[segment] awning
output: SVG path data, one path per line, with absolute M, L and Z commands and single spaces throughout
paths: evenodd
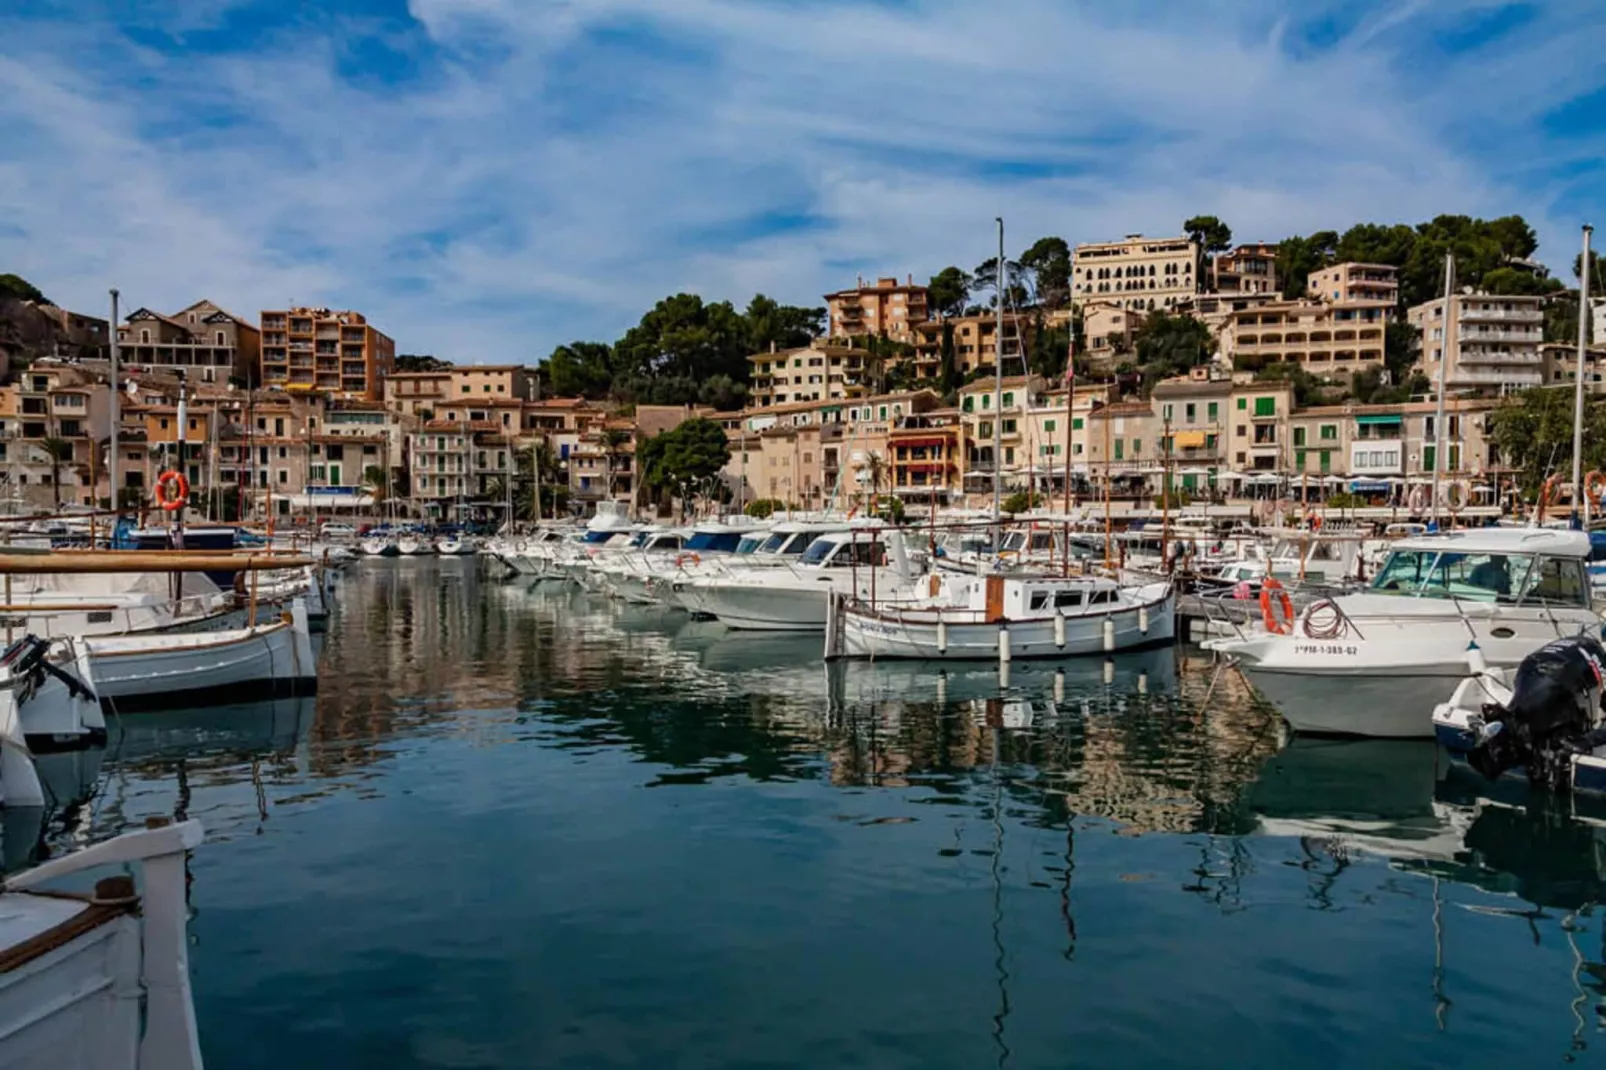
M 1196 448 L 1205 446 L 1207 441 L 1206 432 L 1200 431 L 1187 431 L 1174 434 L 1173 439 L 1175 448 Z
M 275 502 L 288 501 L 292 509 L 329 509 L 342 508 L 365 509 L 375 506 L 375 499 L 372 495 L 362 494 L 276 494 L 272 496 Z
M 1392 484 L 1386 480 L 1367 480 L 1357 479 L 1350 482 L 1351 491 L 1361 493 L 1389 493 L 1392 489 Z
M 1398 414 L 1365 414 L 1354 417 L 1358 425 L 1398 425 L 1403 423 L 1403 416 Z

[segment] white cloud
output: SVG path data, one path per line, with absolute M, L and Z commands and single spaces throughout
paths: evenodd
M 926 275 L 952 261 L 969 267 L 990 253 L 993 215 L 1005 215 L 1013 249 L 1046 232 L 1074 241 L 1173 231 L 1189 213 L 1216 212 L 1250 240 L 1367 220 L 1416 220 L 1441 211 L 1529 215 L 1557 264 L 1571 257 L 1573 196 L 1559 167 L 1589 158 L 1579 143 L 1554 143 L 1536 122 L 1550 107 L 1593 88 L 1601 20 L 1558 26 L 1591 7 L 1552 6 L 1491 49 L 1435 60 L 1431 35 L 1487 12 L 1488 4 L 1399 5 L 1356 19 L 1343 4 L 1303 8 L 1297 25 L 1272 1 L 1079 8 L 1044 0 L 994 4 L 797 4 L 739 0 L 411 0 L 422 33 L 332 17 L 218 56 L 137 47 L 110 24 L 0 23 L 0 141 L 0 220 L 0 270 L 17 270 L 60 299 L 95 309 L 114 284 L 134 303 L 175 309 L 204 294 L 244 314 L 291 300 L 362 309 L 406 350 L 483 360 L 531 359 L 574 337 L 613 338 L 656 298 L 683 288 L 744 302 L 756 289 L 802 304 L 864 272 Z M 424 71 L 413 81 L 341 77 L 362 43 L 390 49 Z M 777 214 L 812 218 L 818 225 L 742 237 L 740 222 Z M 1312 21 L 1348 19 L 1337 40 L 1296 48 Z M 191 28 L 217 27 L 229 6 L 218 1 Z

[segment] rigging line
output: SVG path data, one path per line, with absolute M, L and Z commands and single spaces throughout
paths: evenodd
M 991 930 L 995 952 L 994 962 L 1000 999 L 998 1010 L 993 1017 L 993 1038 L 998 1051 L 997 1065 L 1001 1068 L 1005 1066 L 1011 1054 L 1005 1036 L 1005 1025 L 1011 1010 L 1008 988 L 1009 975 L 1002 935 L 1003 910 L 1002 901 L 1002 879 L 1003 829 L 1002 813 L 1003 791 L 998 767 L 1000 738 L 999 730 L 995 727 L 992 731 L 992 756 L 995 791 L 992 818 L 994 829 L 994 847 L 990 867 L 993 889 Z

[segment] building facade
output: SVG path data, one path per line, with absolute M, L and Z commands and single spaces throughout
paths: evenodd
M 927 287 L 914 285 L 911 276 L 902 284 L 894 277 L 878 278 L 873 285 L 867 285 L 861 276 L 854 288 L 824 295 L 828 315 L 827 338 L 839 339 L 868 335 L 909 342 L 913 325 L 928 320 L 930 312 Z
M 756 353 L 747 358 L 751 366 L 750 387 L 752 402 L 761 407 L 805 402 L 839 400 L 868 393 L 875 379 L 883 371 L 883 362 L 862 349 L 816 341 L 804 348 Z
M 1357 302 L 1383 302 L 1392 309 L 1397 306 L 1399 299 L 1398 269 L 1391 265 L 1354 262 L 1345 262 L 1311 272 L 1307 278 L 1307 292 L 1310 297 L 1338 304 Z
M 193 381 L 226 383 L 232 379 L 244 384 L 255 384 L 261 349 L 259 329 L 204 299 L 170 316 L 142 307 L 129 314 L 118 328 L 120 368 L 130 371 L 181 372 Z
M 1303 300 L 1274 302 L 1227 314 L 1220 330 L 1220 360 L 1238 370 L 1256 370 L 1278 362 L 1302 364 L 1311 374 L 1326 378 L 1344 378 L 1364 368 L 1385 366 L 1385 325 L 1393 305 L 1380 301 L 1339 302 Z
M 261 314 L 261 385 L 297 391 L 315 391 L 342 396 L 381 400 L 385 398 L 385 379 L 395 371 L 395 342 L 369 324 L 359 312 L 299 307 L 282 310 L 264 310 Z
M 1164 311 L 1201 291 L 1199 278 L 1200 246 L 1188 237 L 1157 239 L 1134 235 L 1118 242 L 1081 244 L 1074 249 L 1071 287 L 1073 304 L 1079 305 L 1087 300 L 1102 300 L 1133 311 Z
M 914 370 L 917 380 L 935 381 L 941 374 L 944 336 L 951 330 L 955 364 L 960 375 L 992 370 L 997 354 L 998 316 L 994 313 L 929 321 L 915 325 L 913 334 Z M 1006 375 L 1023 373 L 1025 357 L 1030 350 L 1036 328 L 1036 320 L 1024 314 L 1006 312 L 1003 318 L 1003 356 Z
M 1543 337 L 1543 296 L 1453 294 L 1447 316 L 1443 297 L 1411 308 L 1406 315 L 1409 323 L 1417 328 L 1420 357 L 1417 367 L 1431 382 L 1438 382 L 1442 372 L 1446 388 L 1496 394 L 1543 384 L 1545 377 L 1540 347 Z
M 1240 245 L 1215 257 L 1211 266 L 1211 287 L 1214 292 L 1232 294 L 1246 293 L 1261 294 L 1275 294 L 1280 292 L 1276 269 L 1278 245 L 1270 243 L 1253 243 Z

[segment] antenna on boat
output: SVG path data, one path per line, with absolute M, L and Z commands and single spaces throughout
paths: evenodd
M 1445 395 L 1447 382 L 1447 370 L 1451 349 L 1453 294 L 1455 264 L 1453 251 L 1447 251 L 1445 259 L 1445 280 L 1443 322 L 1438 376 L 1435 424 L 1434 453 L 1430 498 L 1430 517 L 1436 528 L 1438 521 L 1440 472 L 1444 462 Z
M 996 217 L 998 236 L 998 250 L 996 266 L 995 389 L 993 428 L 994 434 L 993 479 L 994 555 L 1002 550 L 1002 524 L 1001 501 L 1002 479 L 1002 448 L 1001 444 L 1003 375 L 1003 349 L 1005 278 L 1004 223 L 1001 217 Z

